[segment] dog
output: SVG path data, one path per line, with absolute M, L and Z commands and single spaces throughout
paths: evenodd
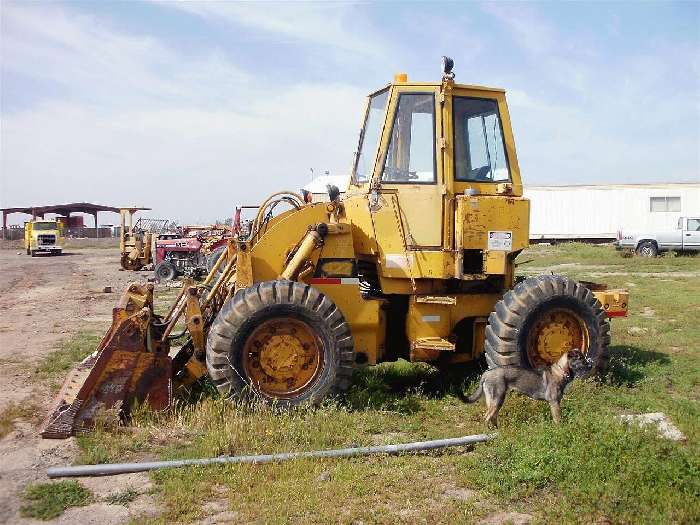
M 516 390 L 536 400 L 544 400 L 549 403 L 553 421 L 558 424 L 561 420 L 561 411 L 560 404 L 566 387 L 577 376 L 586 376 L 592 369 L 592 360 L 588 358 L 578 349 L 573 349 L 563 355 L 554 363 L 550 367 L 540 371 L 534 371 L 519 367 L 505 367 L 490 369 L 483 373 L 478 389 L 468 397 L 460 392 L 459 398 L 466 403 L 474 403 L 484 395 L 487 409 L 485 420 L 487 425 L 497 427 L 498 413 L 503 404 L 508 391 Z

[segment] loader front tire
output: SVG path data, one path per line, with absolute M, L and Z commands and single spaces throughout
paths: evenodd
M 503 299 L 498 302 L 490 315 L 485 334 L 485 353 L 489 368 L 516 366 L 538 370 L 555 363 L 564 352 L 577 348 L 593 361 L 593 372 L 603 371 L 607 362 L 610 326 L 601 304 L 587 287 L 580 283 L 562 276 L 546 275 L 526 279 L 504 295 Z
M 342 313 L 329 297 L 309 285 L 285 280 L 278 280 L 259 283 L 240 291 L 222 307 L 210 329 L 207 342 L 206 359 L 209 374 L 220 393 L 228 397 L 243 397 L 270 402 L 284 408 L 308 403 L 317 404 L 328 395 L 346 390 L 350 385 L 354 359 L 353 342 L 350 327 Z

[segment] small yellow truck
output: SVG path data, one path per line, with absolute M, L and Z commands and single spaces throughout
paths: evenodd
M 53 220 L 36 219 L 25 223 L 25 244 L 26 254 L 33 257 L 38 253 L 44 252 L 53 255 L 61 255 L 63 244 L 65 240 L 63 234 L 63 225 L 61 221 L 55 219 Z

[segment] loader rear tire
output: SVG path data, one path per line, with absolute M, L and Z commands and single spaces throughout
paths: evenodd
M 341 312 L 329 297 L 309 285 L 285 280 L 258 283 L 239 292 L 223 306 L 210 329 L 207 342 L 206 361 L 209 374 L 220 393 L 228 397 L 241 397 L 273 403 L 284 408 L 308 403 L 317 404 L 329 394 L 345 391 L 350 385 L 354 359 L 353 342 L 350 327 Z
M 503 299 L 498 302 L 490 315 L 485 334 L 485 354 L 489 368 L 516 366 L 537 370 L 552 364 L 564 353 L 578 347 L 593 363 L 593 372 L 602 372 L 607 364 L 610 326 L 601 304 L 587 287 L 580 283 L 562 276 L 545 275 L 526 279 L 504 295 Z

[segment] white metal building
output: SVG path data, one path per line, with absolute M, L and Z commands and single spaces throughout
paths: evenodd
M 329 200 L 327 189 L 327 185 L 333 185 L 338 187 L 341 192 L 341 194 L 346 192 L 349 185 L 350 177 L 346 175 L 323 175 L 315 178 L 304 187 L 305 190 L 312 193 L 314 202 L 324 202 Z
M 618 230 L 655 230 L 674 229 L 680 216 L 700 215 L 700 183 L 668 183 L 664 184 L 628 184 L 549 186 L 525 186 L 524 195 L 531 200 L 530 227 L 531 240 L 544 239 L 615 239 Z
M 531 200 L 530 225 L 530 240 L 615 240 L 618 230 L 662 230 L 675 228 L 680 216 L 700 216 L 700 183 L 667 183 L 663 184 L 626 184 L 547 186 L 525 186 L 524 195 Z M 315 201 L 328 201 L 326 184 L 337 185 L 342 192 L 346 192 L 349 181 L 349 176 L 328 175 L 317 177 L 304 188 L 312 193 Z

